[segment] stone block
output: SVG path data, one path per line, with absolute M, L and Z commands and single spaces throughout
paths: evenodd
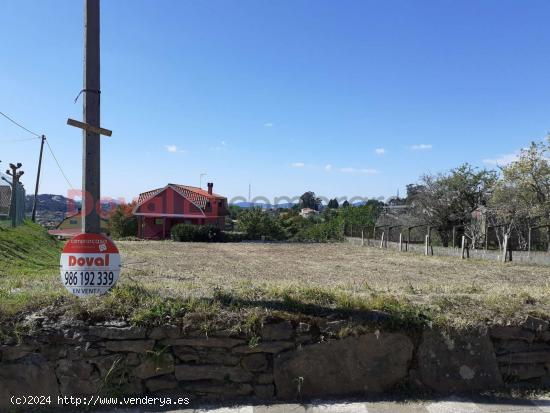
M 264 385 L 256 385 L 253 387 L 254 391 L 254 394 L 258 399 L 263 400 L 268 400 L 273 398 L 275 394 L 275 386 L 272 384 L 268 384 Z
M 342 396 L 361 393 L 376 393 L 388 390 L 406 378 L 409 364 L 412 358 L 413 345 L 410 339 L 402 334 L 382 333 L 377 335 L 370 334 L 306 346 L 301 349 L 280 354 L 274 358 L 274 378 L 278 398 L 289 400 L 299 397 L 319 397 Z
M 105 341 L 105 348 L 110 351 L 115 352 L 128 352 L 141 353 L 143 354 L 153 350 L 155 344 L 155 340 L 121 340 L 117 341 Z
M 178 381 L 184 381 L 212 380 L 225 381 L 230 381 L 239 383 L 248 382 L 253 380 L 253 375 L 250 373 L 239 367 L 233 367 L 214 365 L 177 365 L 175 368 L 175 375 Z
M 134 326 L 121 327 L 103 326 L 89 326 L 89 334 L 95 336 L 99 337 L 103 339 L 112 340 L 127 340 L 144 339 L 146 336 L 146 329 L 142 327 Z
M 531 331 L 540 332 L 547 331 L 550 323 L 548 321 L 535 317 L 529 315 L 522 324 L 523 328 Z
M 190 338 L 168 339 L 163 340 L 162 344 L 173 346 L 205 347 L 209 348 L 213 347 L 218 348 L 232 348 L 239 345 L 241 345 L 246 342 L 240 339 L 225 337 L 206 337 L 202 338 Z
M 241 359 L 241 366 L 245 369 L 252 372 L 259 372 L 267 370 L 269 363 L 267 358 L 265 354 L 261 353 L 256 353 L 252 354 L 246 355 Z
M 153 377 L 166 375 L 174 372 L 174 357 L 170 354 L 164 353 L 157 357 L 155 357 L 148 355 L 144 357 L 139 365 L 135 367 L 132 371 L 132 376 L 142 379 L 148 379 Z
M 0 370 L 0 411 L 10 411 L 13 407 L 10 402 L 11 396 L 43 395 L 55 398 L 59 395 L 59 391 L 57 379 L 53 366 L 47 362 L 45 358 L 40 355 L 32 354 L 16 363 L 2 363 Z
M 458 333 L 451 335 L 444 335 L 437 331 L 428 330 L 424 332 L 421 345 L 418 350 L 418 356 L 419 374 L 422 381 L 426 386 L 436 391 L 445 393 L 452 392 L 497 389 L 503 385 L 494 350 L 491 340 L 486 336 L 476 336 Z
M 288 340 L 292 338 L 294 331 L 291 321 L 286 321 L 270 324 L 266 324 L 262 327 L 260 336 L 261 334 L 262 341 L 275 341 Z
M 158 340 L 169 338 L 179 338 L 181 334 L 180 328 L 176 326 L 172 325 L 162 325 L 164 326 L 159 326 L 152 328 L 149 332 L 147 336 L 151 339 Z
M 255 346 L 245 345 L 241 345 L 236 347 L 232 349 L 233 352 L 239 354 L 264 353 L 268 353 L 275 354 L 291 349 L 295 348 L 294 342 L 275 341 L 273 342 L 261 342 Z
M 530 342 L 532 342 L 535 337 L 534 332 L 525 330 L 520 327 L 506 326 L 493 326 L 489 332 L 491 337 L 502 340 L 524 340 Z
M 152 392 L 175 389 L 178 385 L 176 378 L 172 375 L 163 376 L 159 377 L 151 378 L 145 381 L 145 385 L 148 391 Z

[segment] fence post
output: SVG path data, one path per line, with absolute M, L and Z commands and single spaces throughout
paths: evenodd
M 466 236 L 463 235 L 462 237 L 461 248 L 461 257 L 462 259 L 469 258 L 469 250 L 467 244 Z
M 452 229 L 452 247 L 454 250 L 455 246 L 456 230 L 456 226 L 453 226 Z
M 364 246 L 364 231 L 362 228 L 361 233 L 361 246 Z
M 402 232 L 400 232 L 399 237 L 399 252 L 402 252 Z
M 506 262 L 506 261 L 508 254 L 508 235 L 504 235 L 504 244 L 502 247 L 502 262 Z
M 531 247 L 532 231 L 532 227 L 529 227 L 528 230 L 528 257 L 530 257 Z
M 406 248 L 407 253 L 409 251 L 409 247 L 411 235 L 411 228 L 409 227 L 407 228 L 408 232 Z
M 425 255 L 428 256 L 429 254 L 428 250 L 429 246 L 429 235 L 426 235 L 425 238 Z
M 385 231 L 384 233 L 383 231 L 381 235 L 380 247 L 381 249 L 385 246 L 384 245 Z

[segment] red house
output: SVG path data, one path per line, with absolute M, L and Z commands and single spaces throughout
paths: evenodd
M 138 237 L 146 239 L 165 239 L 170 237 L 171 228 L 176 224 L 183 223 L 198 225 L 213 224 L 223 229 L 225 225 L 225 218 L 228 214 L 227 199 L 220 195 L 213 193 L 213 183 L 208 183 L 208 191 L 196 187 L 173 184 L 169 184 L 165 187 L 141 193 L 133 213 L 138 219 Z

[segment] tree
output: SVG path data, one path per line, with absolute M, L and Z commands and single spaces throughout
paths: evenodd
M 501 178 L 497 183 L 489 205 L 489 218 L 491 225 L 495 226 L 499 244 L 502 245 L 502 238 L 506 235 L 511 236 L 513 231 L 517 236 L 516 241 L 520 248 L 525 248 L 527 243 L 526 236 L 530 222 L 537 219 L 550 220 L 550 139 L 548 145 L 532 142 L 529 148 L 522 150 L 517 160 L 501 168 Z
M 279 221 L 271 215 L 260 208 L 249 208 L 240 214 L 239 218 L 238 227 L 240 231 L 245 232 L 250 239 L 259 239 L 263 236 L 271 239 L 280 240 L 287 238 L 285 232 Z
M 408 194 L 407 201 L 411 208 L 412 214 L 437 231 L 444 246 L 448 246 L 451 236 L 453 225 L 466 225 L 471 221 L 473 212 L 479 207 L 487 204 L 491 191 L 497 180 L 497 172 L 484 169 L 479 170 L 466 163 L 452 170 L 445 174 L 429 175 L 422 176 L 420 184 L 408 185 L 407 190 Z
M 121 204 L 116 207 L 109 217 L 108 224 L 108 228 L 111 235 L 115 238 L 119 238 L 137 235 L 137 219 L 132 213 L 135 203 L 129 204 Z
M 342 208 L 346 208 L 350 206 L 350 204 L 346 199 L 342 204 Z
M 311 191 L 308 191 L 303 194 L 300 198 L 300 207 L 303 208 L 310 208 L 315 210 L 319 210 L 321 206 L 322 202 L 321 202 L 320 198 L 316 197 L 315 193 Z
M 337 199 L 335 197 L 334 199 L 330 199 L 328 204 L 328 208 L 331 209 L 337 209 L 339 208 L 339 204 Z
M 342 209 L 341 214 L 343 224 L 348 228 L 354 228 L 363 229 L 374 226 L 382 210 L 383 203 L 375 200 L 369 200 L 366 204 L 357 206 L 349 206 Z

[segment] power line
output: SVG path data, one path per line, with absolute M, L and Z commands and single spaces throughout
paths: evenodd
M 40 138 L 41 135 L 38 134 L 30 130 L 19 123 L 4 113 L 2 112 L 0 112 L 0 116 L 1 115 L 20 128 L 33 135 L 38 138 Z
M 45 140 L 45 141 L 51 154 L 57 165 L 61 173 L 71 189 L 75 189 L 74 188 L 64 172 L 52 149 L 48 141 L 48 139 Z
M 0 143 L 15 143 L 20 142 L 33 141 L 37 139 L 40 139 L 40 137 L 32 137 L 32 138 L 14 139 L 0 140 Z

